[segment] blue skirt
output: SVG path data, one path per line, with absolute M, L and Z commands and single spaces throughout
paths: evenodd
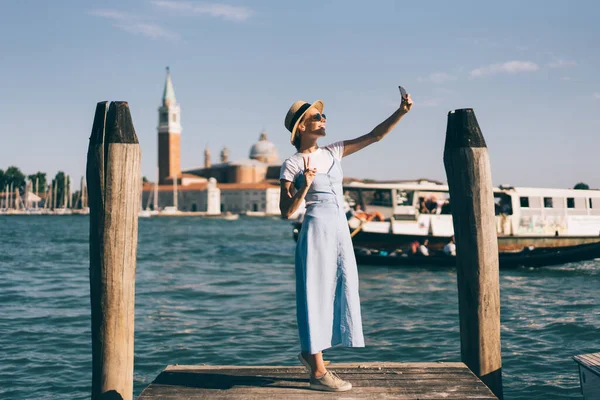
M 295 254 L 297 316 L 301 350 L 314 354 L 331 347 L 338 345 L 350 347 L 364 347 L 364 343 L 360 307 L 358 271 L 346 217 L 342 209 L 334 202 L 322 202 L 308 205 L 298 239 Z

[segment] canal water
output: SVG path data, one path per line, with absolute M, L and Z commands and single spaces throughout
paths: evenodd
M 236 222 L 192 217 L 140 219 L 136 288 L 134 396 L 139 394 L 167 364 L 258 365 L 297 365 L 298 340 L 296 328 L 293 256 L 294 246 L 290 223 L 277 218 L 242 218 Z M 91 365 L 88 235 L 89 218 L 82 216 L 0 216 L 0 399 L 86 399 L 90 397 Z M 581 398 L 577 368 L 571 357 L 576 354 L 600 351 L 600 260 L 551 267 L 500 271 L 503 374 L 505 399 Z M 403 362 L 438 361 L 460 361 L 460 351 L 456 271 L 451 268 L 360 266 L 360 290 L 366 347 L 358 349 L 334 348 L 325 355 L 334 362 L 392 361 Z

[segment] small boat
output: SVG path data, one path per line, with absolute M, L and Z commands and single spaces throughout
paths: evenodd
M 167 206 L 160 210 L 158 215 L 161 216 L 168 216 L 179 215 L 180 213 L 176 207 L 174 206 Z
M 231 221 L 236 220 L 238 220 L 240 216 L 239 214 L 227 214 L 222 216 L 222 219 Z
M 73 209 L 73 214 L 82 215 L 89 215 L 90 213 L 90 211 L 89 207 L 86 206 L 79 209 Z
M 152 214 L 151 210 L 147 209 L 142 209 L 138 211 L 138 218 L 149 218 L 153 215 Z
M 224 212 L 226 213 L 214 214 L 204 214 L 203 216 L 208 218 L 215 219 L 230 220 L 228 221 L 238 220 L 240 216 L 239 214 L 230 212 Z
M 57 208 L 53 210 L 52 214 L 55 215 L 69 215 L 73 214 L 72 210 L 68 208 L 64 207 L 65 208 Z
M 593 353 L 577 355 L 573 357 L 574 361 L 578 364 L 580 380 L 581 390 L 584 400 L 596 400 L 600 399 L 600 352 L 596 353 Z
M 568 247 L 569 248 L 527 248 L 519 252 L 509 252 L 499 253 L 499 268 L 504 269 L 510 269 L 524 266 L 529 267 L 536 267 L 549 266 L 600 258 L 600 243 L 595 243 Z M 354 249 L 358 265 L 373 265 L 403 267 L 422 266 L 456 267 L 456 257 L 447 255 L 443 253 L 433 253 L 429 256 L 415 255 L 405 253 L 389 252 L 385 250 Z

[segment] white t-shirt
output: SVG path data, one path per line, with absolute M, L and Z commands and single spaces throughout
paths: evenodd
M 339 161 L 342 159 L 344 150 L 344 144 L 342 140 L 328 145 L 324 148 L 319 147 L 315 152 L 308 154 L 297 153 L 285 160 L 281 168 L 280 176 L 280 180 L 286 180 L 292 182 L 294 182 L 298 175 L 302 174 L 304 171 L 304 164 L 303 157 L 311 159 L 310 160 L 309 168 L 316 168 L 318 173 L 327 173 L 332 165 L 333 161 L 332 154 Z M 326 149 L 327 147 L 331 152 Z

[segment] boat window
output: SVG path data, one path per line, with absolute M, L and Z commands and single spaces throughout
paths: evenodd
M 512 210 L 512 203 L 511 196 L 507 194 L 503 193 L 494 193 L 495 211 L 495 216 L 502 215 L 512 215 L 513 211 Z
M 373 206 L 377 206 L 392 207 L 391 193 L 391 189 L 362 189 L 362 196 L 364 204 L 368 207 L 369 205 Z
M 567 208 L 575 208 L 575 199 L 573 198 L 567 198 Z
M 413 204 L 414 191 L 406 191 L 398 189 L 396 193 L 396 205 L 399 206 L 412 206 Z
M 419 195 L 417 209 L 419 213 L 424 214 L 451 214 L 449 194 L 446 192 L 420 192 Z
M 553 208 L 553 199 L 550 197 L 544 197 L 544 208 Z
M 520 207 L 523 208 L 529 208 L 529 197 L 520 197 Z
M 591 209 L 593 208 L 597 208 L 593 206 L 593 199 L 591 198 L 589 198 L 589 208 Z

